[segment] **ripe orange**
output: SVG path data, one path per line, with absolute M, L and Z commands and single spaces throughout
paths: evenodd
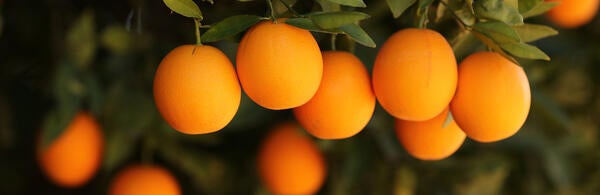
M 372 83 L 375 94 L 382 107 L 389 113 L 395 117 L 403 120 L 422 121 L 430 119 L 441 113 L 451 100 L 456 89 L 457 75 L 456 61 L 451 47 L 442 35 L 432 30 L 411 28 L 398 31 L 389 38 L 383 45 L 377 55 L 373 69 Z
M 233 118 L 239 107 L 241 95 L 241 91 L 235 71 L 231 62 L 220 50 L 211 46 L 183 45 L 174 49 L 163 58 L 156 72 L 154 80 L 154 95 L 155 103 L 162 116 L 172 127 L 180 132 L 188 134 L 201 134 L 215 132 L 225 127 Z
M 59 185 L 65 187 L 78 187 L 83 185 L 92 178 L 100 166 L 103 153 L 104 141 L 103 134 L 98 123 L 90 114 L 83 112 L 78 112 L 61 135 L 57 138 L 43 151 L 39 146 L 37 153 L 40 166 L 45 174 L 54 182 Z
M 322 154 L 319 149 L 311 139 L 300 132 L 300 127 L 294 123 L 289 122 L 275 126 L 270 134 L 264 139 L 258 155 L 258 169 L 260 177 L 268 189 L 275 194 L 314 194 L 319 190 L 323 183 L 326 176 L 326 165 Z
M 448 115 L 448 109 L 446 109 L 441 113 L 432 119 L 425 121 L 408 121 L 396 119 L 395 127 L 398 140 L 407 151 L 410 154 L 416 158 L 423 160 L 438 160 L 446 158 L 458 150 L 464 141 L 466 137 L 465 133 L 458 127 L 454 120 L 452 121 L 444 127 L 444 123 Z
M 308 102 L 316 92 L 321 81 L 323 66 L 321 53 L 318 45 L 310 32 L 284 23 L 284 19 L 280 19 L 276 24 L 271 21 L 263 21 L 249 29 L 242 39 L 238 48 L 237 57 L 237 71 L 242 87 L 248 96 L 260 106 L 270 109 L 277 110 L 293 108 Z
M 492 142 L 504 139 L 511 136 L 517 132 L 524 123 L 529 113 L 531 97 L 529 83 L 526 75 L 522 68 L 494 52 L 479 52 L 470 55 L 462 61 L 459 67 L 459 75 L 457 91 L 455 96 L 451 103 L 451 110 L 455 120 L 459 127 L 471 138 L 480 142 Z
M 318 90 L 313 98 L 307 103 L 293 110 L 295 116 L 302 125 L 311 134 L 322 139 L 338 139 L 350 137 L 361 131 L 368 123 L 374 111 L 376 99 L 372 91 L 368 72 L 360 60 L 351 53 L 345 52 L 330 51 L 322 53 L 324 66 L 323 77 Z
M 108 195 L 142 195 L 140 194 L 149 195 L 179 195 L 181 192 L 179 184 L 175 177 L 167 170 L 161 167 L 154 165 L 132 165 L 119 172 L 110 184 Z
M 546 15 L 549 20 L 556 25 L 563 28 L 576 28 L 584 25 L 590 22 L 594 18 L 598 11 L 599 0 L 545 0 L 548 1 L 558 1 L 559 5 L 551 9 Z

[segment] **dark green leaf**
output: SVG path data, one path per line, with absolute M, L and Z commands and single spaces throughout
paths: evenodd
M 500 43 L 500 47 L 508 52 L 513 55 L 521 58 L 532 59 L 537 59 L 550 61 L 550 57 L 548 56 L 542 51 L 538 48 L 534 46 L 524 43 L 516 42 L 512 42 L 514 43 Z
M 337 12 L 324 12 L 311 15 L 309 17 L 316 25 L 323 29 L 331 29 L 339 27 L 344 25 L 353 23 L 364 19 L 369 18 L 369 15 L 361 12 L 349 11 L 339 11 Z
M 354 40 L 358 43 L 363 45 L 369 47 L 375 48 L 376 46 L 375 42 L 372 39 L 361 27 L 355 24 L 350 24 L 342 26 L 339 29 L 348 35 Z
M 523 24 L 523 17 L 516 8 L 505 4 L 503 0 L 478 0 L 480 1 L 475 1 L 474 8 L 475 13 L 478 17 L 486 19 L 494 20 L 503 22 L 507 24 L 514 25 Z
M 134 148 L 133 147 L 135 142 L 128 137 L 124 131 L 110 131 L 106 136 L 106 143 L 103 161 L 102 166 L 107 170 L 112 170 L 117 167 L 125 161 L 132 153 Z
M 339 33 L 340 31 L 336 29 L 322 29 L 315 24 L 314 23 L 311 19 L 307 18 L 291 18 L 284 21 L 288 24 L 296 27 L 315 32 L 330 33 Z
M 214 25 L 209 29 L 202 35 L 202 42 L 212 42 L 216 41 L 232 36 L 245 30 L 255 24 L 261 21 L 261 17 L 253 15 L 235 15 L 237 16 L 232 16 L 225 19 L 221 21 Z
M 525 25 L 521 25 L 513 26 L 513 27 L 523 42 L 529 42 L 538 40 L 546 37 L 551 36 L 558 34 L 558 31 L 557 31 L 550 27 L 544 25 L 528 24 L 523 24 Z
M 522 14 L 523 17 L 526 18 L 543 14 L 551 9 L 555 6 L 559 4 L 559 2 L 548 2 L 542 1 L 544 2 L 541 2 L 527 11 L 523 13 Z
M 513 57 L 508 54 L 495 42 L 491 39 L 485 35 L 482 34 L 475 31 L 472 31 L 475 36 L 480 40 L 488 47 L 492 49 L 494 51 L 500 54 L 507 59 L 516 64 L 518 64 L 518 62 Z
M 328 0 L 328 1 L 342 5 L 344 5 L 354 7 L 366 7 L 366 4 L 362 1 L 364 0 Z
M 192 0 L 163 0 L 163 1 L 167 7 L 173 11 L 181 15 L 186 17 L 202 19 L 202 14 L 197 4 Z
M 497 22 L 491 21 L 493 22 L 481 22 L 477 23 L 473 26 L 473 30 L 482 34 L 493 40 L 493 41 L 497 43 L 514 42 L 520 42 L 519 36 L 515 30 L 510 26 L 502 22 Z
M 41 145 L 43 151 L 46 148 L 56 139 L 62 134 L 78 111 L 79 109 L 79 99 L 75 99 L 70 102 L 63 103 L 57 105 L 57 108 L 49 113 L 44 120 L 41 135 Z
M 571 125 L 571 120 L 568 116 L 566 112 L 558 105 L 556 101 L 547 95 L 543 92 L 532 87 L 531 92 L 532 111 L 541 116 L 547 118 L 546 122 L 547 121 L 553 126 L 559 127 L 564 130 L 568 130 Z
M 416 2 L 416 0 L 386 0 L 387 3 L 392 13 L 394 18 L 398 18 L 404 11 Z

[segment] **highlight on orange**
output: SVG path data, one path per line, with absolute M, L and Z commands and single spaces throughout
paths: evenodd
M 599 4 L 599 0 L 545 0 L 548 1 L 558 2 L 559 4 L 548 11 L 546 15 L 548 19 L 554 24 L 559 27 L 564 28 L 576 28 L 587 24 L 593 20 L 596 15 L 598 11 Z
M 204 134 L 214 132 L 223 128 L 232 120 L 238 109 L 241 98 L 241 90 L 233 64 L 222 51 L 212 46 L 184 45 L 174 49 L 165 56 L 159 65 L 155 75 L 153 90 L 155 103 L 161 115 L 173 128 L 182 133 L 189 134 Z
M 457 124 L 471 139 L 481 142 L 492 142 L 505 139 L 515 134 L 523 125 L 528 115 L 531 101 L 531 93 L 528 79 L 524 71 L 521 67 L 505 58 L 499 54 L 494 52 L 479 52 L 470 55 L 460 63 L 458 85 L 456 94 L 450 105 L 452 113 Z
M 302 133 L 299 125 L 291 122 L 287 122 L 275 126 L 263 141 L 262 145 L 259 149 L 259 153 L 257 158 L 258 172 L 263 183 L 270 192 L 274 194 L 314 194 L 318 192 L 325 180 L 327 169 L 323 155 L 315 143 L 306 135 Z
M 165 168 L 155 165 L 130 165 L 122 170 L 115 176 L 111 182 L 108 193 L 110 195 L 178 195 L 182 194 L 179 183 L 175 177 Z
M 421 121 L 431 119 L 443 111 L 451 100 L 455 93 L 457 80 L 457 70 L 455 57 L 451 47 L 444 37 L 434 30 L 409 28 L 401 30 L 395 33 L 383 44 L 378 53 L 375 60 L 372 75 L 372 83 L 375 94 L 382 107 L 391 115 L 402 120 Z
M 395 126 L 396 134 L 399 141 L 409 154 L 416 158 L 423 160 L 440 160 L 448 157 L 457 151 L 463 143 L 466 137 L 465 133 L 457 125 L 453 119 L 449 123 L 445 124 L 449 113 L 448 109 L 446 109 L 437 116 L 427 121 L 409 121 L 396 119 Z
M 39 147 L 37 149 L 37 155 L 39 164 L 42 170 L 51 181 L 60 186 L 71 188 L 79 187 L 87 183 L 95 174 L 99 168 L 102 160 L 104 143 L 104 137 L 101 129 L 98 123 L 93 116 L 85 112 L 79 112 L 74 117 L 62 134 L 57 138 L 44 150 Z
M 237 71 L 242 88 L 249 97 L 260 106 L 274 110 L 290 109 L 306 103 L 314 96 L 320 84 L 323 70 L 323 65 L 321 53 L 318 44 L 309 31 L 286 24 L 284 19 L 279 19 L 276 23 L 272 21 L 263 21 L 250 28 L 243 37 L 238 47 L 237 54 Z
M 370 120 L 374 111 L 376 100 L 372 90 L 368 72 L 360 60 L 350 52 L 332 51 L 322 52 L 324 66 L 323 73 L 323 77 L 318 90 L 312 99 L 304 105 L 293 109 L 293 113 L 301 125 L 311 134 L 322 139 L 340 139 L 350 137 L 360 132 L 367 124 Z

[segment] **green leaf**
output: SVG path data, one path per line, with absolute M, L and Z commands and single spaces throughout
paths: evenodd
M 202 35 L 202 42 L 212 42 L 216 41 L 232 36 L 245 30 L 255 24 L 259 22 L 262 18 L 258 16 L 252 15 L 235 15 L 237 16 L 232 16 L 225 19 L 221 21 L 214 25 L 209 29 Z
M 290 25 L 307 30 L 315 32 L 328 33 L 339 33 L 340 31 L 336 29 L 322 29 L 315 24 L 314 23 L 311 19 L 307 18 L 290 18 L 285 21 L 285 22 Z
M 62 134 L 69 124 L 73 119 L 79 109 L 79 100 L 77 99 L 67 103 L 58 104 L 57 108 L 49 113 L 44 120 L 41 135 L 41 147 L 43 151 L 56 139 Z
M 480 1 L 475 1 L 474 8 L 475 13 L 478 17 L 486 19 L 494 20 L 503 22 L 507 24 L 514 25 L 523 24 L 523 17 L 516 8 L 505 4 L 503 0 L 478 0 Z
M 534 16 L 540 15 L 548 11 L 559 4 L 559 2 L 548 2 L 542 1 L 530 9 L 522 13 L 522 15 L 524 18 L 528 18 Z
M 530 10 L 545 0 L 519 0 L 518 3 L 518 9 L 521 14 L 522 14 Z
M 387 3 L 392 13 L 394 18 L 398 18 L 404 11 L 416 2 L 416 0 L 386 0 Z
M 361 12 L 349 11 L 339 11 L 335 12 L 325 12 L 309 15 L 309 18 L 318 26 L 323 29 L 331 29 L 339 27 L 344 25 L 353 23 L 370 17 L 369 15 Z
M 366 7 L 366 4 L 362 1 L 364 0 L 328 0 L 328 1 L 342 5 L 354 7 Z
M 550 57 L 548 56 L 542 51 L 538 48 L 534 46 L 524 43 L 516 42 L 512 42 L 514 43 L 503 43 L 499 44 L 502 49 L 513 55 L 521 58 L 532 59 L 546 60 L 549 61 Z
M 163 1 L 167 7 L 173 11 L 181 15 L 186 17 L 202 19 L 202 14 L 197 4 L 192 0 L 163 0 Z
M 494 51 L 500 54 L 507 59 L 516 64 L 519 64 L 513 57 L 508 54 L 495 42 L 491 39 L 485 35 L 482 34 L 475 31 L 472 31 L 473 35 L 474 35 L 488 47 L 492 49 Z
M 490 21 L 492 22 L 481 22 L 477 23 L 473 26 L 473 30 L 482 34 L 493 40 L 493 41 L 497 43 L 514 42 L 520 42 L 520 38 L 516 31 L 510 26 L 504 23 L 500 22 Z
M 349 36 L 358 43 L 368 47 L 375 48 L 376 46 L 375 42 L 372 39 L 361 27 L 355 24 L 350 24 L 339 27 L 339 29 Z
M 557 31 L 550 27 L 544 25 L 528 24 L 523 24 L 525 25 L 521 25 L 513 26 L 513 28 L 517 33 L 523 42 L 530 42 L 535 41 L 540 39 L 558 34 L 558 31 Z
M 127 160 L 127 159 L 133 152 L 133 144 L 130 143 L 135 143 L 135 141 L 131 139 L 126 135 L 125 131 L 110 131 L 106 136 L 106 142 L 104 156 L 102 164 L 102 167 L 107 170 L 112 170 Z
M 70 28 L 67 33 L 66 42 L 66 46 L 68 57 L 80 67 L 85 68 L 90 65 L 94 57 L 96 49 L 96 39 L 94 18 L 94 14 L 90 9 L 86 9 L 77 19 Z

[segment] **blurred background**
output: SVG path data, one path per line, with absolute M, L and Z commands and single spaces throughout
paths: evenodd
M 194 43 L 194 25 L 192 20 L 171 12 L 161 1 L 132 0 L 128 1 L 114 0 L 95 1 L 89 0 L 0 0 L 0 194 L 105 194 L 111 179 L 124 166 L 144 162 L 151 162 L 165 167 L 175 175 L 185 194 L 267 194 L 256 172 L 256 154 L 262 138 L 275 123 L 294 119 L 290 111 L 272 111 L 259 107 L 244 94 L 240 109 L 231 123 L 220 132 L 204 135 L 183 135 L 172 129 L 158 114 L 152 98 L 152 84 L 154 72 L 163 56 L 176 46 Z M 600 96 L 600 20 L 597 16 L 590 24 L 574 29 L 557 29 L 561 34 L 532 43 L 550 55 L 553 61 L 518 60 L 526 70 L 532 89 L 532 108 L 526 123 L 516 135 L 500 142 L 481 144 L 468 139 L 452 157 L 438 161 L 422 161 L 409 156 L 394 136 L 392 118 L 378 106 L 367 128 L 352 138 L 334 141 L 315 140 L 324 153 L 329 168 L 327 179 L 319 194 L 595 194 L 600 192 L 600 150 L 599 146 Z M 101 168 L 93 178 L 82 187 L 71 189 L 56 186 L 41 171 L 36 160 L 36 149 L 41 129 L 53 127 L 47 118 L 65 116 L 78 110 L 89 110 L 100 123 L 106 138 L 106 146 Z M 379 46 L 395 31 L 411 26 L 411 16 L 394 19 L 384 0 L 367 0 L 367 8 L 357 9 L 372 16 L 360 24 Z M 264 1 L 215 0 L 214 4 L 206 1 L 197 1 L 205 18 L 202 24 L 212 24 L 232 15 L 243 14 L 265 15 L 267 10 Z M 210 44 L 223 50 L 233 62 L 240 35 Z M 355 45 L 354 52 L 370 70 L 378 49 Z M 459 28 L 454 21 L 430 24 L 451 41 Z M 474 39 L 455 51 L 459 60 L 471 53 L 485 48 L 481 42 Z M 301 13 L 309 12 L 317 6 L 313 1 L 298 1 L 296 8 Z M 538 16 L 525 20 L 531 23 L 551 25 L 544 16 Z M 315 34 L 323 49 L 329 48 L 326 36 Z M 411 7 L 406 14 L 415 13 Z

